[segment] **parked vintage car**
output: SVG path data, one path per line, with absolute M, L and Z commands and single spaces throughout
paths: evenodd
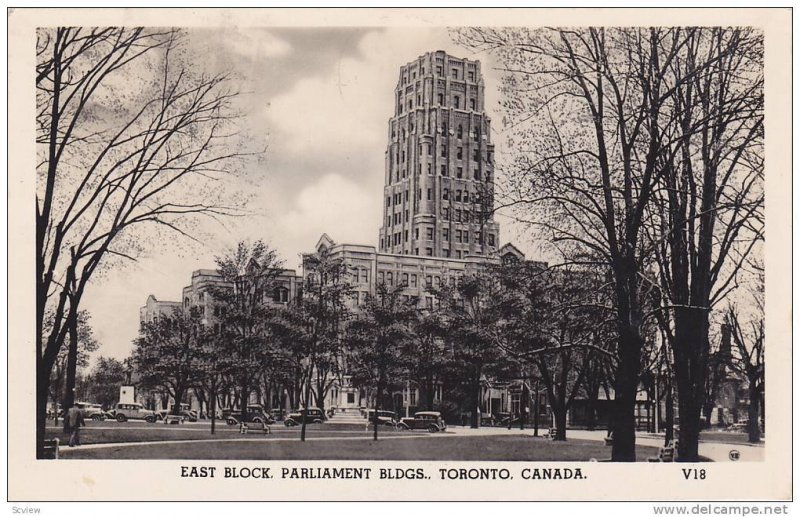
M 144 408 L 142 404 L 136 403 L 118 403 L 114 410 L 115 417 L 118 422 L 124 422 L 128 420 L 136 420 L 134 419 L 144 420 L 149 423 L 156 422 L 157 416 L 155 412 Z
M 79 408 L 85 420 L 101 421 L 105 419 L 105 413 L 103 410 L 101 405 L 85 402 L 76 402 L 77 407 Z
M 182 421 L 196 422 L 198 420 L 198 416 L 196 411 L 190 409 L 190 405 L 186 403 L 182 403 L 179 410 L 177 415 L 181 417 Z M 171 404 L 169 410 L 164 409 L 157 412 L 157 418 L 163 420 L 169 415 L 174 415 L 174 404 Z
M 440 412 L 419 412 L 415 413 L 414 417 L 406 417 L 401 419 L 397 424 L 397 428 L 401 430 L 408 430 L 425 429 L 432 433 L 445 430 L 447 426 Z
M 263 406 L 256 404 L 247 405 L 244 423 L 258 423 L 273 424 L 275 421 L 273 417 L 264 410 Z M 238 425 L 242 420 L 242 416 L 240 411 L 225 411 L 225 418 L 228 425 Z
M 390 426 L 394 426 L 398 423 L 395 413 L 391 411 L 385 410 L 378 410 L 378 420 L 381 425 Z M 375 410 L 369 410 L 366 414 L 366 418 L 369 423 L 372 424 L 375 417 Z
M 306 409 L 302 409 L 291 413 L 285 418 L 284 423 L 285 426 L 289 427 L 301 425 L 304 419 L 306 423 L 323 423 L 326 419 L 326 418 L 322 410 L 318 408 L 310 408 Z

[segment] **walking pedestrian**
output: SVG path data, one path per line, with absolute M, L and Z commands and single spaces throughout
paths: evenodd
M 71 434 L 68 446 L 73 447 L 77 445 L 81 445 L 80 438 L 80 428 L 85 424 L 82 412 L 75 402 L 72 407 L 68 410 L 67 415 L 68 426 L 71 431 Z

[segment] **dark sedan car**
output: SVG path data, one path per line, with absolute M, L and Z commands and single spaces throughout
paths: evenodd
M 395 426 L 397 423 L 397 419 L 395 413 L 391 411 L 379 410 L 378 413 L 378 421 L 380 425 L 389 426 Z M 367 420 L 371 425 L 374 421 L 375 415 L 375 410 L 369 410 L 366 415 Z
M 284 425 L 288 427 L 296 426 L 302 424 L 304 419 L 306 423 L 320 423 L 325 422 L 326 418 L 322 410 L 318 408 L 310 408 L 306 409 L 302 409 L 298 411 L 290 413 L 284 420 Z
M 445 430 L 447 426 L 440 412 L 418 412 L 412 417 L 402 418 L 397 425 L 397 428 L 403 430 L 408 430 L 425 429 L 432 433 Z
M 270 424 L 274 423 L 274 419 L 264 409 L 261 405 L 255 404 L 247 406 L 243 423 L 259 423 Z M 227 410 L 222 413 L 227 414 L 226 419 L 227 425 L 238 425 L 242 419 L 241 411 L 228 412 Z

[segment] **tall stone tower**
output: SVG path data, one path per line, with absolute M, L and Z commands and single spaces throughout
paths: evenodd
M 385 157 L 385 176 L 383 220 L 380 231 L 379 250 L 385 253 L 416 255 L 462 259 L 468 256 L 490 255 L 497 250 L 499 226 L 493 219 L 493 146 L 490 139 L 490 121 L 484 110 L 484 86 L 479 62 L 456 58 L 440 50 L 422 56 L 402 67 L 395 91 L 395 109 L 388 128 L 388 144 Z

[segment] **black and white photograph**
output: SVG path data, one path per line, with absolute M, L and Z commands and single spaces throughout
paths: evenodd
M 101 493 L 130 474 L 152 471 L 154 487 L 137 490 L 147 500 L 761 499 L 791 498 L 790 10 L 22 9 L 9 11 L 9 418 L 16 407 L 27 417 L 9 427 L 10 460 L 33 465 L 41 475 L 75 476 L 40 492 L 40 500 L 116 500 Z M 14 92 L 13 70 L 20 70 L 22 91 Z

